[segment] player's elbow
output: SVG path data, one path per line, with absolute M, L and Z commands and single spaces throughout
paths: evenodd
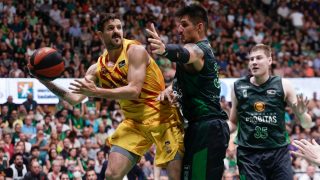
M 139 98 L 141 92 L 141 88 L 140 90 L 137 88 L 133 88 L 130 93 L 130 99 L 131 99 L 135 100 Z

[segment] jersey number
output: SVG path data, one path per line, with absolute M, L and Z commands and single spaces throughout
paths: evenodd
M 255 129 L 255 135 L 254 133 L 255 138 L 260 139 L 260 138 L 262 139 L 266 139 L 268 136 L 268 131 L 267 127 L 262 127 L 256 126 Z

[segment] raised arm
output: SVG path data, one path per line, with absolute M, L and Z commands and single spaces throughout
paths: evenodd
M 72 84 L 73 87 L 69 88 L 75 93 L 80 94 L 84 94 L 88 96 L 91 96 L 112 99 L 136 99 L 139 97 L 146 75 L 146 68 L 149 61 L 149 56 L 146 50 L 141 46 L 135 45 L 131 45 L 127 53 L 129 64 L 127 80 L 128 80 L 128 85 L 112 89 L 109 89 L 97 87 L 95 85 L 90 79 L 85 78 L 85 81 L 76 80 L 77 84 Z
M 73 93 L 67 89 L 58 84 L 51 81 L 47 81 L 39 79 L 40 82 L 44 85 L 52 92 L 60 98 L 63 99 L 68 102 L 72 105 L 75 105 L 79 103 L 84 99 L 87 97 L 87 96 L 80 94 Z M 86 73 L 85 78 L 95 82 L 96 80 L 95 71 L 96 73 L 96 64 L 90 66 Z M 84 79 L 80 80 L 83 81 L 84 81 Z
M 228 123 L 230 132 L 233 133 L 237 128 L 237 106 L 238 102 L 237 99 L 235 95 L 234 88 L 232 88 L 231 95 L 232 101 L 232 105 L 231 109 Z
M 164 44 L 161 40 L 155 29 L 154 25 L 152 24 L 150 29 L 146 29 L 147 33 L 152 36 L 147 40 L 151 43 L 152 52 L 156 54 L 164 56 L 170 60 L 171 61 L 176 62 L 180 62 L 186 64 L 201 63 L 200 66 L 203 65 L 203 58 L 204 54 L 203 52 L 196 44 L 190 43 L 183 46 L 176 44 Z
M 283 88 L 285 93 L 285 99 L 287 103 L 292 109 L 295 115 L 297 116 L 301 123 L 301 126 L 304 128 L 311 128 L 312 124 L 312 120 L 310 115 L 307 112 L 307 105 L 309 101 L 308 101 L 306 97 L 304 100 L 303 94 L 296 94 L 294 89 L 289 81 L 285 79 L 282 79 Z

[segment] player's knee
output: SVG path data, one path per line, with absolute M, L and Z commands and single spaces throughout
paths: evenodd
M 122 180 L 123 178 L 121 174 L 121 173 L 118 172 L 114 170 L 107 168 L 106 173 L 105 175 L 107 180 Z

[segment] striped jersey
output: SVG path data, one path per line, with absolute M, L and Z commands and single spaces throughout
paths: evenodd
M 119 101 L 122 110 L 126 118 L 133 120 L 140 123 L 147 124 L 152 123 L 155 121 L 159 121 L 163 122 L 167 120 L 174 112 L 174 108 L 167 102 L 161 102 L 157 100 L 158 95 L 165 89 L 165 84 L 163 76 L 159 68 L 154 60 L 150 57 L 150 62 L 147 67 L 145 80 L 138 99 L 133 100 L 121 99 Z M 100 87 L 107 88 L 113 88 L 122 87 L 128 85 L 127 77 L 128 73 L 128 59 L 127 52 L 131 44 L 132 45 L 140 45 L 140 43 L 134 40 L 123 39 L 123 49 L 121 53 L 115 62 L 113 67 L 107 66 L 109 59 L 107 49 L 99 58 L 97 64 L 97 75 Z

